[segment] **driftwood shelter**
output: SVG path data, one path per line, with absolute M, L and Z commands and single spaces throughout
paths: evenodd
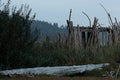
M 95 16 L 94 21 L 92 27 L 90 22 L 90 26 L 78 26 L 80 25 L 74 26 L 72 21 L 71 20 L 71 16 L 72 10 L 70 10 L 69 20 L 67 20 L 67 28 L 68 32 L 67 41 L 67 45 L 69 48 L 82 49 L 91 48 L 95 49 L 100 47 L 103 46 L 110 46 L 110 47 L 118 43 L 119 41 L 120 27 L 116 19 L 114 20 L 117 22 L 113 23 L 112 24 L 112 25 L 108 27 L 102 27 L 99 25 L 98 27 L 98 20 Z

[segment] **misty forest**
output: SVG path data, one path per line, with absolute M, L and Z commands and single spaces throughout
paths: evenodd
M 107 74 L 106 71 L 108 71 L 108 76 L 111 78 L 115 77 L 116 78 L 120 77 L 119 68 L 118 67 L 120 63 L 120 24 L 118 20 L 117 22 L 117 18 L 113 19 L 111 17 L 112 14 L 108 13 L 102 4 L 101 3 L 101 7 L 105 10 L 109 20 L 109 24 L 107 27 L 99 25 L 99 19 L 95 16 L 93 23 L 90 19 L 88 15 L 84 12 L 82 13 L 85 15 L 89 22 L 89 26 L 79 26 L 81 25 L 74 26 L 73 23 L 74 23 L 71 19 L 72 12 L 72 8 L 69 14 L 65 16 L 68 16 L 68 20 L 66 20 L 66 24 L 64 25 L 58 26 L 58 23 L 51 23 L 46 21 L 36 20 L 35 21 L 36 14 L 31 15 L 32 10 L 33 9 L 28 6 L 30 5 L 21 5 L 21 7 L 20 8 L 14 7 L 10 8 L 12 0 L 8 0 L 8 2 L 4 4 L 0 1 L 0 71 L 15 69 L 27 68 L 42 67 L 68 66 L 79 65 L 85 65 L 92 64 L 100 64 L 109 63 L 109 66 L 104 67 L 102 70 L 96 69 L 92 71 L 86 71 L 82 74 L 78 74 L 79 73 L 75 70 L 77 74 L 77 75 L 82 76 L 90 76 L 101 77 L 104 75 L 102 74 Z M 115 71 L 115 73 L 111 75 L 110 71 Z M 0 72 L 0 78 L 3 77 L 2 72 Z M 89 80 L 87 79 L 82 79 L 85 80 Z

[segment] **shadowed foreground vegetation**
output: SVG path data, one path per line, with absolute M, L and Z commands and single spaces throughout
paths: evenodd
M 47 43 L 49 44 L 44 44 L 44 47 L 37 44 L 38 45 L 35 45 L 33 49 L 27 54 L 28 56 L 27 55 L 27 60 L 32 60 L 30 61 L 29 61 L 29 65 L 32 64 L 30 65 L 34 67 L 37 66 L 55 66 L 70 65 L 76 65 L 85 64 L 100 63 L 107 63 L 105 62 L 111 63 L 115 63 L 115 61 L 119 60 L 120 52 L 120 47 L 118 46 L 112 47 L 114 48 L 103 47 L 99 49 L 94 52 L 88 49 L 89 50 L 84 50 L 78 51 L 74 49 L 68 49 L 56 47 L 58 46 L 54 44 L 56 43 L 51 44 L 53 43 Z

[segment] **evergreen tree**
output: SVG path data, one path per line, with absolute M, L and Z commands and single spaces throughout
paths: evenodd
M 8 0 L 7 5 L 6 3 L 3 7 L 2 5 L 3 9 L 0 10 L 0 65 L 3 65 L 7 67 L 5 68 L 10 67 L 15 67 L 19 66 L 18 61 L 19 63 L 22 59 L 22 55 L 24 54 L 20 54 L 25 52 L 23 51 L 30 49 L 36 40 L 37 40 L 38 34 L 33 38 L 31 38 L 31 24 L 35 17 L 35 15 L 34 15 L 31 17 L 30 18 L 31 9 L 28 8 L 30 7 L 26 5 L 22 5 L 20 9 L 17 10 L 15 6 L 13 9 L 10 9 L 10 0 Z

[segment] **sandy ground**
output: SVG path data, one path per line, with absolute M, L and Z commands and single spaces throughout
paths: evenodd
M 21 76 L 23 77 L 19 76 L 14 76 L 12 77 L 5 77 L 0 79 L 1 80 L 120 80 L 120 77 L 119 79 L 115 79 L 108 77 L 63 77 L 49 76 L 43 76 L 29 77 L 25 77 Z

